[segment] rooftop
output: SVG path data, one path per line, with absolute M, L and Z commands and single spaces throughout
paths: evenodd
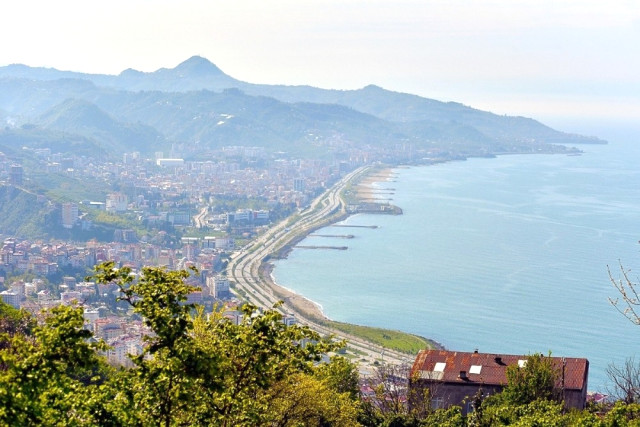
M 480 383 L 490 385 L 507 385 L 506 367 L 512 365 L 526 366 L 526 361 L 528 356 L 471 352 L 459 352 L 440 350 L 423 350 L 417 355 L 411 371 L 412 378 L 420 378 L 428 380 L 435 380 L 450 383 Z M 587 359 L 581 358 L 573 358 L 551 357 L 552 361 L 557 370 L 564 373 L 564 389 L 570 389 L 581 390 L 586 385 L 589 363 Z

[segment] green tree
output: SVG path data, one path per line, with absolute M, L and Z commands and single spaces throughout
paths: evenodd
M 344 344 L 322 341 L 318 334 L 306 327 L 285 325 L 276 307 L 261 314 L 255 307 L 247 304 L 242 309 L 244 318 L 238 326 L 227 319 L 218 311 L 207 315 L 184 302 L 193 288 L 183 283 L 188 275 L 186 271 L 167 271 L 161 268 L 144 268 L 138 278 L 127 268 L 116 269 L 113 263 L 105 263 L 97 267 L 96 281 L 117 283 L 123 293 L 123 298 L 154 332 L 144 353 L 134 358 L 135 368 L 124 372 L 120 379 L 127 391 L 113 397 L 127 414 L 135 414 L 135 423 L 146 425 L 197 425 L 248 426 L 261 425 L 270 420 L 278 420 L 278 413 L 286 409 L 287 413 L 309 413 L 282 404 L 279 396 L 274 390 L 302 391 L 292 379 L 301 378 L 308 382 L 317 381 L 316 388 L 324 394 L 331 393 L 332 399 L 325 398 L 321 404 L 346 408 L 344 397 L 320 378 L 309 379 L 298 375 L 313 375 L 314 367 L 324 353 L 337 350 Z M 322 409 L 318 405 L 317 410 L 328 415 L 328 409 Z
M 506 368 L 507 385 L 501 394 L 503 399 L 507 402 L 516 405 L 521 405 L 530 403 L 539 399 L 560 401 L 562 396 L 556 385 L 558 381 L 560 374 L 558 370 L 554 365 L 550 353 L 547 357 L 540 353 L 536 353 L 527 357 L 524 366 L 515 365 L 511 365 Z
M 31 315 L 25 310 L 19 310 L 10 305 L 5 303 L 0 298 L 0 349 L 9 347 L 11 338 L 16 335 L 30 335 L 32 330 L 35 325 L 35 321 Z
M 640 426 L 640 405 L 635 403 L 628 404 L 618 400 L 605 416 L 602 425 L 608 427 L 622 427 L 631 426 L 635 427 Z
M 85 424 L 91 417 L 92 406 L 87 404 L 87 399 L 96 392 L 104 377 L 99 374 L 101 364 L 95 350 L 103 347 L 100 343 L 88 343 L 91 333 L 83 328 L 84 319 L 80 308 L 61 306 L 52 309 L 43 324 L 34 328 L 33 337 L 17 334 L 9 338 L 10 345 L 0 351 L 0 358 L 3 368 L 0 372 L 0 425 L 24 425 Z
M 358 425 L 357 418 L 361 410 L 355 391 L 355 368 L 342 358 L 334 358 L 326 365 L 318 364 L 323 354 L 340 349 L 345 343 L 322 339 L 307 327 L 285 325 L 276 307 L 261 314 L 251 304 L 243 307 L 243 321 L 237 325 L 226 319 L 220 311 L 208 314 L 184 302 L 193 288 L 185 284 L 186 271 L 167 271 L 161 268 L 146 268 L 137 276 L 128 268 L 116 268 L 112 262 L 97 267 L 97 281 L 118 283 L 122 294 L 121 299 L 127 302 L 152 330 L 143 354 L 132 357 L 134 368 L 116 370 L 107 367 L 96 351 L 106 349 L 105 344 L 96 342 L 84 327 L 82 308 L 61 306 L 50 310 L 43 324 L 34 327 L 32 335 L 4 333 L 3 338 L 8 345 L 0 349 L 0 425 L 36 425 L 167 426 L 187 425 L 246 426 L 266 425 L 291 426 Z
M 324 381 L 331 389 L 341 393 L 347 393 L 351 399 L 355 400 L 360 398 L 359 381 L 359 375 L 356 366 L 345 358 L 341 356 L 332 356 L 330 363 L 319 365 L 315 372 L 316 376 Z
M 275 384 L 269 390 L 269 412 L 268 425 L 274 426 L 336 426 L 353 427 L 359 425 L 357 420 L 359 411 L 358 401 L 352 399 L 348 392 L 342 393 L 337 392 L 325 381 L 316 376 L 305 374 L 295 374 Z

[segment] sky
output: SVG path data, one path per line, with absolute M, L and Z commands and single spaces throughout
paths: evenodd
M 575 120 L 623 120 L 640 122 L 640 3 L 636 0 L 506 0 L 484 1 L 460 0 L 187 0 L 176 1 L 160 0 L 60 0 L 54 1 L 12 0 L 0 6 L 0 66 L 16 63 L 91 73 L 117 74 L 128 68 L 149 72 L 162 68 L 172 68 L 195 54 L 205 57 L 232 77 L 253 83 L 307 85 L 331 89 L 357 89 L 370 84 L 444 101 L 454 101 L 500 114 L 521 115 L 549 121 Z

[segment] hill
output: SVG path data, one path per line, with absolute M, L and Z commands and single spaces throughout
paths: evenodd
M 601 140 L 556 131 L 530 118 L 501 116 L 453 102 L 446 103 L 414 95 L 389 91 L 376 86 L 347 91 L 327 90 L 305 86 L 263 85 L 243 82 L 230 77 L 207 59 L 193 57 L 173 68 L 147 73 L 129 69 L 117 75 L 93 75 L 14 65 L 0 68 L 0 109 L 11 122 L 22 123 L 34 122 L 59 129 L 62 124 L 109 147 L 131 147 L 131 139 L 138 141 L 136 149 L 149 152 L 156 150 L 158 142 L 200 144 L 205 149 L 218 148 L 221 144 L 262 146 L 271 151 L 286 151 L 293 155 L 312 156 L 327 155 L 336 143 L 364 149 L 370 146 L 385 148 L 399 143 L 409 143 L 420 150 L 443 149 L 461 155 L 482 155 L 509 152 L 546 152 L 548 144 L 602 143 Z M 92 104 L 115 121 L 106 128 L 90 124 L 99 112 L 86 112 L 88 116 L 69 112 L 68 98 L 76 100 L 75 108 L 79 108 L 81 101 Z M 76 119 L 71 122 L 51 119 L 65 109 Z M 131 122 L 139 126 L 132 129 Z
M 79 99 L 68 99 L 60 104 L 56 105 L 34 120 L 39 125 L 45 129 L 50 129 L 74 133 L 102 143 L 102 151 L 113 153 L 135 150 L 145 150 L 156 147 L 160 148 L 164 142 L 164 137 L 153 128 L 139 123 L 135 124 L 123 123 L 118 121 L 95 105 L 87 101 Z

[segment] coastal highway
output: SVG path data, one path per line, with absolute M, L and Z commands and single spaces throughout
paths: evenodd
M 308 208 L 293 217 L 288 218 L 273 226 L 260 236 L 231 255 L 227 268 L 228 277 L 235 282 L 235 291 L 238 296 L 259 307 L 270 308 L 280 300 L 271 287 L 269 278 L 262 277 L 260 269 L 261 265 L 269 255 L 275 253 L 295 239 L 307 235 L 318 228 L 327 225 L 345 212 L 344 202 L 340 194 L 347 184 L 368 171 L 371 166 L 366 166 L 355 170 L 344 177 L 331 188 L 314 200 Z M 324 335 L 332 335 L 348 342 L 348 347 L 352 348 L 368 364 L 381 359 L 385 362 L 398 364 L 410 362 L 408 355 L 384 348 L 357 337 L 335 330 L 306 317 L 293 307 L 284 305 L 280 310 L 283 314 L 295 313 L 297 321 Z

